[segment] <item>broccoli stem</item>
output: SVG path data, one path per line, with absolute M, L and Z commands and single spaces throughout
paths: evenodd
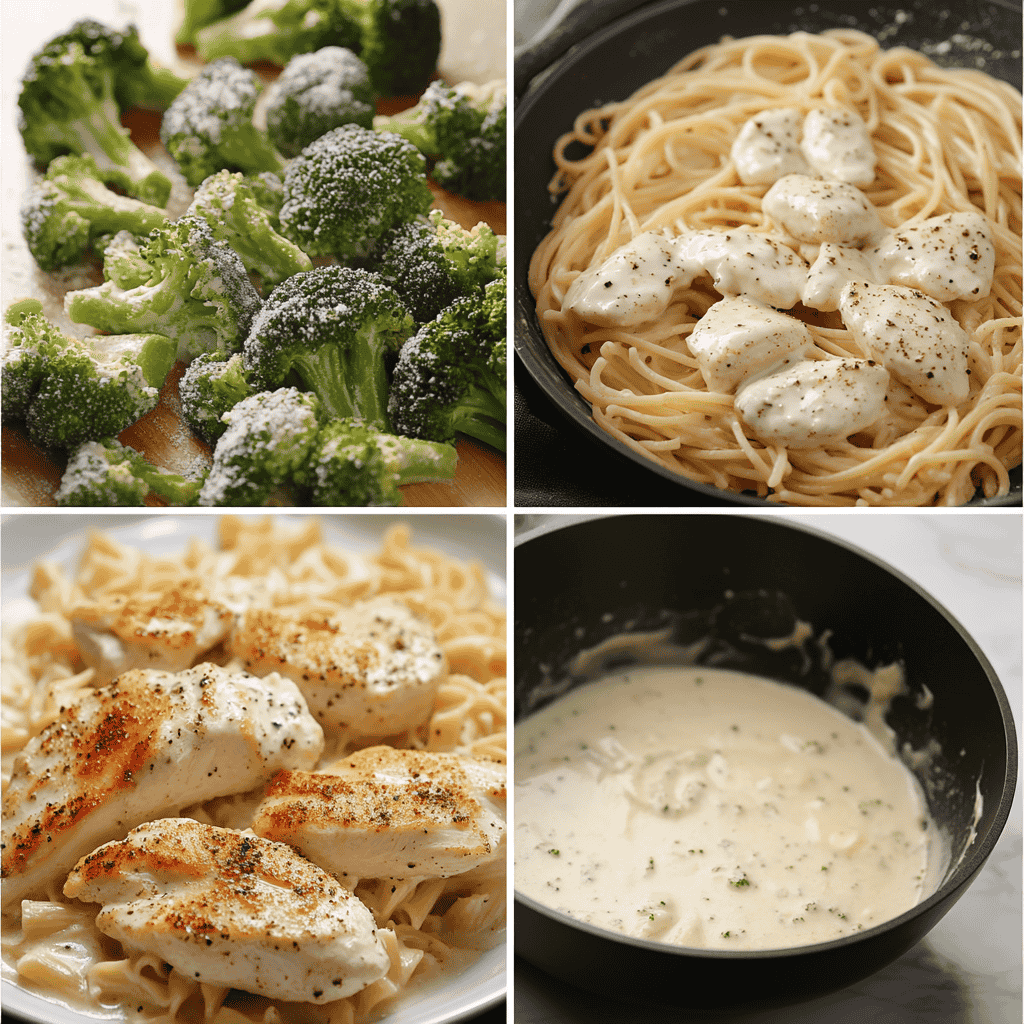
M 240 129 L 236 132 L 230 133 L 218 144 L 218 152 L 224 164 L 244 168 L 247 173 L 256 173 L 268 171 L 280 174 L 284 172 L 286 163 L 264 134 L 253 127 L 248 130 Z
M 304 350 L 296 356 L 293 367 L 309 388 L 318 396 L 329 419 L 346 418 L 360 420 L 385 432 L 390 432 L 387 408 L 388 379 L 383 359 L 376 356 L 372 345 L 354 345 L 347 350 L 340 345 L 326 344 L 314 350 Z
M 149 109 L 161 111 L 165 110 L 181 92 L 187 82 L 172 71 L 161 67 L 152 67 L 146 83 L 145 97 L 138 100 L 139 105 Z
M 122 126 L 105 103 L 104 106 L 92 112 L 86 119 L 71 123 L 73 130 L 67 141 L 68 148 L 80 154 L 92 156 L 104 179 L 116 184 L 139 200 L 163 207 L 169 198 L 171 182 L 131 140 L 129 132 Z M 110 102 L 109 108 L 117 109 Z
M 399 485 L 450 480 L 454 477 L 458 459 L 455 447 L 452 445 L 413 438 L 398 437 L 397 451 L 389 461 L 390 467 L 397 473 Z
M 151 493 L 161 498 L 170 505 L 179 506 L 195 505 L 202 485 L 202 480 L 189 480 L 177 474 L 163 471 L 140 458 L 132 463 L 133 474 L 148 485 Z
M 452 422 L 454 429 L 471 437 L 489 444 L 501 451 L 506 451 L 506 429 L 505 425 L 506 409 L 494 396 L 485 390 L 475 387 L 470 389 L 461 397 L 457 406 L 453 411 Z
M 435 130 L 420 119 L 421 109 L 418 105 L 391 116 L 381 115 L 375 116 L 373 126 L 376 131 L 385 131 L 400 135 L 424 154 L 435 154 L 437 150 L 437 142 Z

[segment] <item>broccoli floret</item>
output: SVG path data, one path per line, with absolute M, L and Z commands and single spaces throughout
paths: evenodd
M 459 297 L 403 346 L 392 379 L 388 408 L 393 425 L 401 434 L 450 443 L 459 431 L 504 451 L 506 444 L 506 399 L 507 375 L 505 323 L 506 283 L 503 277 L 487 285 L 482 296 Z
M 226 361 L 207 354 L 198 356 L 188 367 L 179 382 L 179 390 L 182 418 L 203 440 L 212 445 L 225 432 L 227 425 L 221 417 L 240 402 L 254 393 L 240 353 L 235 353 Z
M 48 449 L 72 449 L 84 441 L 114 436 L 155 407 L 162 385 L 175 359 L 175 345 L 169 338 L 156 334 L 103 336 L 86 339 L 67 337 L 44 317 L 38 300 L 25 300 L 10 307 L 5 317 L 5 347 L 2 357 L 2 409 L 4 419 L 24 420 L 29 440 Z
M 440 210 L 432 210 L 427 219 L 419 218 L 396 227 L 384 237 L 379 250 L 368 264 L 401 296 L 419 324 L 431 320 L 457 297 L 477 292 L 504 271 L 505 255 L 498 236 L 482 221 L 469 231 L 445 218 Z
M 337 0 L 254 0 L 231 17 L 221 19 L 199 30 L 194 37 L 197 53 L 205 62 L 228 56 L 246 64 L 263 61 L 284 66 L 295 54 L 306 53 L 331 45 L 357 50 L 360 43 L 360 29 L 347 12 L 343 11 Z
M 94 159 L 90 156 L 65 155 L 54 159 L 49 166 L 45 177 L 31 186 L 23 199 L 20 212 L 24 237 L 37 264 L 44 270 L 49 271 L 80 261 L 99 236 L 124 230 L 142 235 L 167 223 L 167 214 L 160 208 L 113 192 L 104 185 Z
M 270 389 L 297 379 L 305 389 L 315 393 L 330 418 L 351 417 L 387 430 L 387 363 L 414 330 L 413 319 L 397 295 L 372 273 L 347 267 L 327 266 L 289 278 L 269 295 L 245 343 L 244 358 L 256 387 Z
M 424 158 L 415 147 L 394 134 L 378 133 L 351 124 L 332 130 L 308 146 L 290 164 L 284 179 L 285 200 L 280 212 L 281 231 L 311 256 L 333 255 L 341 261 L 366 257 L 385 233 L 398 224 L 428 212 L 433 198 L 426 180 Z
M 265 105 L 268 133 L 271 140 L 285 156 L 294 157 L 306 146 L 332 129 L 351 123 L 371 129 L 375 111 L 375 96 L 366 67 L 352 51 L 331 45 L 312 53 L 297 55 L 291 59 L 278 79 L 268 87 Z
M 58 506 L 142 506 L 150 493 L 173 505 L 194 505 L 202 480 L 189 480 L 177 474 L 168 472 L 153 465 L 132 448 L 123 446 L 115 439 L 86 442 L 72 453 L 55 496 Z
M 188 362 L 204 351 L 226 356 L 240 348 L 262 303 L 237 253 L 225 242 L 216 240 L 206 221 L 191 214 L 154 231 L 141 245 L 139 256 L 151 269 L 148 278 L 128 288 L 111 279 L 96 287 L 67 293 L 64 307 L 73 321 L 115 333 L 158 332 L 176 341 L 178 358 Z M 141 274 L 141 264 L 136 263 L 136 274 Z
M 84 19 L 75 23 L 66 35 L 80 40 L 89 55 L 107 64 L 115 74 L 114 94 L 121 112 L 136 107 L 160 111 L 165 110 L 186 85 L 188 81 L 168 69 L 155 66 L 150 60 L 148 50 L 141 42 L 136 28 L 133 24 L 120 31 L 91 19 Z
M 313 451 L 297 479 L 307 487 L 311 504 L 319 506 L 398 506 L 402 501 L 398 487 L 406 483 L 449 480 L 454 476 L 458 456 L 453 446 L 384 433 L 357 420 L 341 419 L 328 422 L 321 431 Z
M 128 453 L 115 439 L 107 442 L 87 441 L 74 451 L 70 457 L 55 497 L 58 506 L 144 506 L 149 490 L 148 484 L 134 475 Z
M 254 199 L 266 211 L 270 223 L 275 231 L 280 231 L 279 213 L 284 200 L 283 182 L 277 174 L 268 171 L 244 174 L 245 181 Z
M 393 116 L 377 116 L 373 123 L 377 130 L 397 133 L 411 142 L 423 153 L 435 159 L 431 172 L 433 179 L 444 188 L 475 201 L 504 200 L 506 195 L 506 148 L 507 100 L 505 83 L 499 80 L 484 86 L 463 82 L 453 87 L 439 81 L 431 82 L 415 105 Z
M 245 7 L 249 0 L 184 0 L 184 15 L 182 23 L 174 38 L 176 43 L 185 45 L 194 43 L 198 30 L 238 11 Z
M 212 466 L 200 493 L 198 503 L 204 506 L 262 506 L 280 488 L 290 485 L 296 474 L 308 459 L 319 433 L 319 403 L 315 395 L 301 393 L 296 388 L 281 388 L 271 392 L 261 392 L 243 400 L 226 413 L 227 428 L 216 444 Z
M 86 34 L 74 27 L 68 32 L 54 38 L 34 55 L 23 78 L 19 98 L 19 128 L 28 153 L 43 166 L 64 153 L 93 156 L 106 184 L 114 184 L 136 198 L 161 206 L 167 203 L 172 183 L 132 141 L 128 131 L 121 126 L 117 90 L 124 86 L 110 46 L 97 44 L 95 55 Z
M 4 320 L 4 348 L 2 354 L 2 377 L 0 391 L 3 420 L 24 420 L 33 395 L 37 390 L 50 363 L 60 358 L 69 345 L 69 339 L 42 315 L 42 303 L 36 299 L 25 299 L 11 305 L 6 312 Z
M 271 225 L 270 216 L 254 196 L 243 174 L 223 170 L 206 178 L 196 191 L 194 199 L 187 212 L 204 218 L 216 239 L 226 241 L 239 256 L 246 269 L 258 272 L 265 284 L 275 284 L 294 274 L 312 269 L 312 261 L 298 246 L 282 236 Z
M 94 251 L 103 257 L 103 272 L 105 280 L 112 281 L 124 290 L 147 282 L 152 274 L 152 268 L 142 255 L 142 245 L 146 241 L 126 230 L 112 235 L 101 236 L 93 244 Z
M 167 110 L 161 122 L 160 135 L 163 144 L 174 159 L 189 185 L 196 187 L 208 176 L 222 169 L 246 172 L 268 171 L 281 172 L 285 163 L 267 137 L 252 121 L 255 104 L 263 86 L 255 72 L 244 68 L 234 58 L 222 58 L 205 67 L 180 94 Z
M 374 89 L 383 96 L 418 95 L 428 83 L 436 67 L 441 47 L 441 22 L 440 11 L 435 0 L 339 0 L 340 7 L 360 28 L 359 45 L 354 47 L 367 67 Z

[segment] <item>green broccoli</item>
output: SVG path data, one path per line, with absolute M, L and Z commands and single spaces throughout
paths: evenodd
M 2 357 L 2 418 L 23 420 L 30 441 L 48 449 L 71 449 L 86 441 L 114 436 L 153 409 L 176 354 L 172 340 L 158 334 L 102 336 L 84 339 L 67 337 L 43 316 L 41 302 L 29 299 L 12 305 L 5 314 L 5 346 Z
M 482 221 L 469 231 L 445 217 L 440 210 L 432 210 L 427 219 L 419 218 L 396 227 L 383 238 L 380 246 L 368 263 L 403 300 L 419 324 L 431 320 L 457 297 L 481 291 L 486 284 L 504 272 L 505 256 L 502 240 Z
M 184 15 L 182 23 L 175 36 L 175 42 L 183 45 L 194 44 L 196 33 L 202 28 L 231 15 L 245 7 L 249 0 L 184 0 Z
M 57 156 L 67 153 L 93 156 L 105 183 L 114 185 L 136 198 L 161 206 L 166 204 L 171 190 L 171 181 L 132 141 L 128 132 L 121 124 L 117 92 L 121 72 L 111 60 L 111 47 L 101 46 L 96 54 L 91 53 L 89 40 L 74 27 L 70 31 L 54 38 L 34 55 L 22 80 L 19 98 L 19 127 L 26 149 L 33 159 L 46 166 Z
M 283 182 L 277 174 L 267 171 L 244 174 L 246 184 L 255 200 L 267 213 L 270 224 L 276 231 L 280 231 L 279 213 L 284 200 Z
M 271 392 L 261 392 L 244 399 L 223 415 L 228 427 L 217 442 L 213 456 L 213 464 L 199 494 L 198 504 L 205 506 L 262 506 L 280 489 L 289 487 L 302 466 L 307 462 L 319 432 L 319 403 L 315 395 L 301 393 L 294 388 L 281 388 Z
M 452 441 L 458 431 L 505 451 L 506 441 L 507 348 L 506 343 L 506 278 L 500 277 L 486 286 L 482 296 L 459 297 L 403 346 L 392 378 L 388 409 L 395 430 L 406 435 L 444 442 Z
M 365 66 L 353 52 L 342 47 L 330 46 L 311 53 L 297 55 L 290 60 L 277 80 L 268 87 L 265 103 L 268 134 L 272 142 L 285 156 L 294 157 L 306 146 L 334 128 L 351 123 L 371 129 L 375 112 L 375 95 Z
M 275 284 L 297 273 L 312 269 L 312 262 L 306 254 L 272 227 L 269 214 L 258 201 L 242 174 L 223 170 L 206 178 L 197 190 L 187 213 L 203 217 L 211 229 L 215 239 L 226 241 L 239 256 L 247 270 L 258 272 L 264 284 Z
M 152 494 L 175 506 L 194 504 L 202 484 L 201 480 L 190 480 L 154 466 L 132 448 L 123 446 L 115 439 L 85 442 L 72 453 L 55 496 L 57 506 L 144 506 L 146 497 Z
M 402 503 L 399 486 L 407 483 L 450 480 L 454 476 L 457 458 L 454 446 L 383 433 L 357 420 L 339 419 L 328 422 L 322 429 L 309 459 L 298 472 L 297 480 L 306 487 L 311 504 L 319 506 L 396 506 Z
M 128 289 L 146 283 L 152 275 L 152 268 L 142 255 L 142 249 L 145 239 L 137 236 L 125 229 L 112 235 L 101 236 L 94 241 L 93 246 L 94 251 L 103 258 L 103 279 L 115 282 L 121 289 Z
M 244 359 L 256 386 L 267 390 L 296 380 L 318 396 L 325 412 L 330 418 L 352 417 L 387 431 L 387 363 L 414 330 L 414 321 L 397 295 L 369 271 L 330 265 L 289 278 L 269 295 L 244 344 Z
M 504 200 L 506 195 L 506 151 L 507 101 L 505 83 L 499 80 L 484 86 L 463 82 L 453 87 L 439 81 L 431 82 L 415 105 L 393 116 L 377 116 L 373 123 L 377 130 L 397 133 L 412 143 L 425 155 L 435 159 L 431 172 L 433 180 L 448 190 L 476 201 Z
M 379 94 L 385 96 L 417 96 L 427 85 L 436 67 L 441 47 L 441 16 L 436 0 L 338 0 L 340 7 L 360 28 L 359 43 L 353 47 L 367 67 L 372 85 Z
M 255 72 L 244 68 L 235 59 L 224 57 L 206 66 L 179 95 L 164 114 L 160 129 L 161 141 L 174 159 L 189 185 L 196 187 L 207 177 L 222 169 L 245 172 L 282 171 L 285 163 L 267 137 L 252 121 L 255 104 L 263 86 Z
M 208 354 L 199 355 L 189 366 L 178 383 L 182 418 L 203 440 L 212 445 L 227 430 L 221 416 L 240 402 L 255 393 L 240 353 L 234 353 L 227 361 Z
M 239 257 L 226 242 L 216 240 L 205 220 L 189 214 L 153 232 L 141 245 L 132 280 L 139 280 L 142 260 L 151 267 L 149 277 L 128 288 L 112 279 L 92 288 L 67 293 L 64 307 L 72 320 L 111 332 L 158 332 L 176 341 L 178 358 L 188 362 L 204 351 L 226 356 L 239 349 L 262 302 Z
M 296 54 L 312 52 L 326 46 L 340 46 L 357 51 L 360 44 L 360 28 L 336 0 L 253 0 L 246 7 L 228 17 L 220 19 L 200 29 L 195 35 L 196 52 L 203 61 L 211 61 L 223 57 L 232 57 L 246 65 L 263 61 L 284 66 Z
M 125 230 L 142 235 L 167 223 L 167 214 L 161 208 L 115 193 L 105 186 L 92 156 L 63 155 L 51 161 L 44 178 L 32 185 L 23 199 L 20 211 L 23 233 L 30 251 L 41 269 L 49 271 L 80 261 L 100 236 Z
M 84 19 L 75 23 L 66 35 L 79 39 L 89 56 L 108 65 L 115 73 L 114 92 L 120 111 L 125 112 L 132 107 L 161 111 L 165 110 L 186 85 L 188 81 L 168 69 L 155 66 L 150 60 L 148 50 L 141 42 L 136 28 L 133 24 L 120 31 L 91 19 Z
M 280 212 L 281 231 L 311 256 L 333 255 L 342 261 L 366 257 L 389 229 L 426 212 L 434 201 L 425 177 L 425 160 L 415 147 L 394 134 L 378 133 L 351 124 L 332 130 L 308 146 L 290 164 L 284 178 L 285 199 Z

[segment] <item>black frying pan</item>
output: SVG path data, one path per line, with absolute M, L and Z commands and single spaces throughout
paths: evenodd
M 515 548 L 515 712 L 517 722 L 568 687 L 585 684 L 589 677 L 574 676 L 573 657 L 618 634 L 667 629 L 679 645 L 710 637 L 699 662 L 759 674 L 822 695 L 829 679 L 830 657 L 855 659 L 869 668 L 902 662 L 909 694 L 895 698 L 886 720 L 896 734 L 898 750 L 922 751 L 934 740 L 943 752 L 928 764 L 906 758 L 922 785 L 933 820 L 949 838 L 951 863 L 938 890 L 916 907 L 889 922 L 837 940 L 788 950 L 742 952 L 686 949 L 614 934 L 582 923 L 516 894 L 515 954 L 563 981 L 610 997 L 644 999 L 696 1011 L 739 1012 L 813 999 L 851 984 L 888 965 L 922 938 L 952 907 L 979 873 L 1007 821 L 1016 781 L 1016 736 L 1009 704 L 990 662 L 954 617 L 913 582 L 879 560 L 837 540 L 798 526 L 790 516 L 654 515 L 613 516 L 562 526 L 556 520 L 522 537 Z M 754 639 L 790 636 L 798 619 L 809 624 L 825 646 L 806 645 L 807 659 L 791 648 L 772 650 Z M 976 785 L 983 799 L 981 818 L 975 819 Z M 594 676 L 613 670 L 610 664 L 594 666 Z
M 886 47 L 904 45 L 927 52 L 936 62 L 952 66 L 975 66 L 1021 87 L 1021 3 L 1017 0 L 995 0 L 937 4 L 932 0 L 837 3 L 752 2 L 731 0 L 672 0 L 642 5 L 633 0 L 584 0 L 557 30 L 517 56 L 515 132 L 515 281 L 516 469 L 517 505 L 767 505 L 762 499 L 691 482 L 643 458 L 596 426 L 588 407 L 549 352 L 541 334 L 526 280 L 529 257 L 549 230 L 554 207 L 546 187 L 555 169 L 550 155 L 555 142 L 581 110 L 626 97 L 697 48 L 730 36 L 854 27 L 878 36 Z M 1020 505 L 1022 492 L 1020 467 L 1012 472 L 1010 494 L 998 500 L 975 499 L 974 504 Z

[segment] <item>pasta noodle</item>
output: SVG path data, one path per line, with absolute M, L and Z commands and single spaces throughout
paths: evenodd
M 583 112 L 555 145 L 552 193 L 565 193 L 550 232 L 532 256 L 528 275 L 541 329 L 552 353 L 591 408 L 594 420 L 608 433 L 644 457 L 692 480 L 790 505 L 962 505 L 979 493 L 989 498 L 1009 492 L 1008 470 L 1021 462 L 1021 94 L 979 71 L 942 69 L 910 49 L 881 50 L 874 38 L 849 29 L 729 40 L 697 51 L 626 100 Z M 864 192 L 890 231 L 945 213 L 981 211 L 988 222 L 997 256 L 991 293 L 983 298 L 947 303 L 969 338 L 970 395 L 964 402 L 941 407 L 928 404 L 905 388 L 890 388 L 887 415 L 844 441 L 802 450 L 756 439 L 734 410 L 733 396 L 708 390 L 687 340 L 695 324 L 719 298 L 704 274 L 676 292 L 666 313 L 638 326 L 596 326 L 562 306 L 568 289 L 581 273 L 642 232 L 729 229 L 770 231 L 760 203 L 768 186 L 740 184 L 729 150 L 742 125 L 755 115 L 773 108 L 812 109 L 823 106 L 856 111 L 867 125 L 877 160 L 877 174 Z M 814 358 L 866 356 L 837 314 L 796 307 L 792 313 L 806 321 L 815 344 Z
M 412 545 L 407 525 L 389 528 L 378 552 L 358 559 L 325 543 L 318 521 L 308 518 L 295 530 L 269 519 L 222 517 L 218 549 L 194 539 L 182 557 L 156 558 L 101 533 L 90 534 L 77 572 L 69 578 L 56 563 L 35 566 L 29 591 L 40 609 L 33 619 L 3 632 L 3 781 L 6 790 L 16 754 L 56 716 L 59 709 L 92 685 L 93 670 L 84 670 L 71 631 L 70 612 L 79 602 L 120 595 L 156 594 L 211 578 L 238 578 L 268 605 L 300 615 L 322 614 L 361 599 L 387 594 L 399 596 L 418 616 L 430 622 L 451 668 L 429 721 L 388 740 L 394 746 L 461 753 L 506 762 L 505 611 L 491 596 L 483 566 L 454 559 L 440 550 Z M 404 880 L 361 878 L 355 892 L 373 915 L 392 965 L 385 976 L 351 997 L 322 1005 L 284 1003 L 196 981 L 152 955 L 128 953 L 94 926 L 99 906 L 66 900 L 56 885 L 46 900 L 25 900 L 19 920 L 4 919 L 4 979 L 94 1013 L 119 1013 L 155 1023 L 197 1020 L 227 1024 L 296 1021 L 347 1024 L 386 1012 L 386 1003 L 413 983 L 458 967 L 496 940 L 505 918 L 505 867 L 499 860 L 454 877 Z M 260 794 L 243 794 L 185 808 L 180 813 L 206 823 L 240 829 L 249 827 Z M 335 736 L 320 762 L 320 768 L 356 748 Z M 213 652 L 202 660 L 227 661 Z

